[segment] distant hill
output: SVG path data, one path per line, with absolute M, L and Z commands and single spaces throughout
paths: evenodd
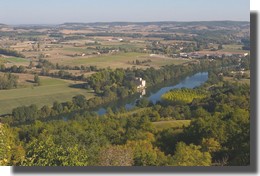
M 103 22 L 85 23 L 66 23 L 59 25 L 62 26 L 100 26 L 105 25 L 114 26 L 118 26 L 137 25 L 180 25 L 184 26 L 189 25 L 196 25 L 215 26 L 221 26 L 225 27 L 228 26 L 241 25 L 245 25 L 250 24 L 250 22 L 244 21 L 194 21 L 188 22 L 170 21 L 160 21 L 158 22 Z

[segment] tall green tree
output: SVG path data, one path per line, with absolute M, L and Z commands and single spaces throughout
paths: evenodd
M 39 76 L 37 75 L 39 74 L 35 74 L 34 77 L 34 84 L 35 82 L 37 86 L 40 86 L 41 85 L 41 81 Z
M 55 144 L 53 140 L 52 136 L 45 131 L 40 135 L 38 139 L 34 139 L 28 144 L 26 148 L 27 152 L 25 161 L 21 165 L 28 166 L 86 166 L 87 164 L 87 158 L 86 154 L 83 149 L 81 149 L 76 145 L 73 147 L 66 147 L 66 148 L 59 144 Z
M 201 146 L 197 146 L 193 144 L 187 145 L 185 143 L 181 142 L 179 142 L 176 147 L 176 149 L 175 153 L 173 157 L 173 165 L 176 166 L 210 166 L 211 164 L 211 156 L 209 152 L 202 152 L 201 150 Z

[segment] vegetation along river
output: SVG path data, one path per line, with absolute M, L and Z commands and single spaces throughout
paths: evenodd
M 191 88 L 191 89 L 199 86 L 206 82 L 208 79 L 208 72 L 200 72 L 190 76 L 188 76 L 183 79 L 179 80 L 169 81 L 165 83 L 154 86 L 152 88 L 148 88 L 145 90 L 145 94 L 146 95 L 142 96 L 139 95 L 127 98 L 128 99 L 119 100 L 106 106 L 100 107 L 96 112 L 100 115 L 104 115 L 106 112 L 106 108 L 110 107 L 112 109 L 116 107 L 117 108 L 124 106 L 127 110 L 129 110 L 135 107 L 137 101 L 141 98 L 146 98 L 154 104 L 159 101 L 161 100 L 161 96 L 165 93 L 173 89 L 187 88 Z

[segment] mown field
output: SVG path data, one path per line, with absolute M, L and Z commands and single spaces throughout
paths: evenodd
M 68 86 L 75 84 L 71 81 L 65 81 L 60 79 L 46 78 L 42 78 L 42 85 L 37 87 L 33 86 L 25 88 L 21 88 L 8 90 L 0 90 L 0 114 L 2 114 L 11 113 L 12 109 L 19 106 L 26 105 L 36 104 L 39 108 L 40 107 L 44 105 L 52 105 L 54 101 L 64 102 L 67 101 L 71 100 L 73 96 L 80 94 L 85 95 L 87 99 L 94 96 L 93 92 L 84 89 L 72 88 Z
M 19 66 L 20 65 L 27 65 L 29 64 L 29 60 L 24 58 L 12 57 L 7 57 L 3 58 L 0 58 L 0 64 L 9 64 L 7 63 L 17 65 Z
M 186 127 L 190 125 L 191 120 L 168 120 L 170 121 L 165 121 L 153 122 L 153 124 L 156 128 L 157 130 L 161 130 L 171 128 L 179 128 Z
M 126 68 L 134 66 L 141 68 L 153 67 L 158 68 L 164 65 L 171 64 L 181 64 L 189 61 L 186 60 L 163 57 L 150 57 L 149 54 L 143 53 L 130 52 L 128 53 L 121 53 L 104 55 L 91 57 L 84 57 L 76 58 L 68 60 L 64 60 L 63 64 L 66 65 L 75 65 L 73 66 L 80 65 L 95 65 L 100 68 L 105 68 L 109 67 L 114 68 Z M 137 60 L 141 61 L 148 60 L 149 58 L 152 62 L 147 63 L 139 65 L 133 65 L 132 62 L 133 61 Z

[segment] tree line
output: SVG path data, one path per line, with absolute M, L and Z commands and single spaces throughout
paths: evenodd
M 0 48 L 0 54 L 2 54 L 7 56 L 11 56 L 24 58 L 26 57 L 22 54 L 14 50 L 7 49 L 3 48 Z

